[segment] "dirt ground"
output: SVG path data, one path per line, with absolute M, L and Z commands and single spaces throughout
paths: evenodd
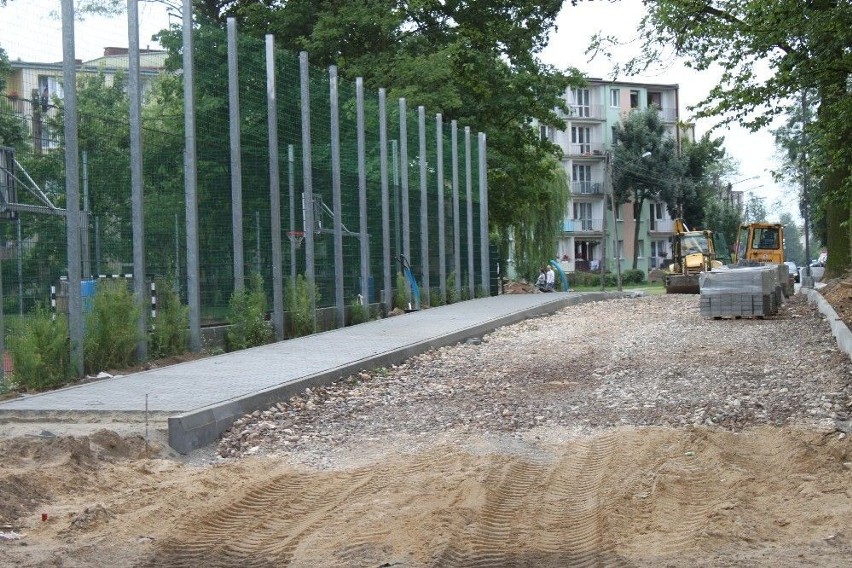
M 792 424 L 764 425 L 733 431 L 717 427 L 620 426 L 589 434 L 555 426 L 532 428 L 521 437 L 493 432 L 411 446 L 409 451 L 388 451 L 381 442 L 348 448 L 347 467 L 315 468 L 275 455 L 217 461 L 212 451 L 178 460 L 163 448 L 105 424 L 103 429 L 56 428 L 42 436 L 17 436 L 5 425 L 0 443 L 0 566 L 404 566 L 721 566 L 852 566 L 852 447 L 847 433 Z M 847 323 L 852 312 L 852 281 L 826 288 L 826 295 Z

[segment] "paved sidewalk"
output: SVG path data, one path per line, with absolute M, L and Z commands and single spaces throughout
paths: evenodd
M 35 419 L 41 416 L 60 416 L 62 420 L 73 421 L 74 417 L 96 413 L 144 415 L 146 410 L 159 416 L 168 415 L 169 443 L 178 452 L 185 453 L 213 442 L 240 416 L 287 398 L 309 386 L 328 383 L 362 370 L 395 364 L 430 349 L 478 337 L 499 327 L 541 314 L 552 313 L 565 306 L 627 295 L 615 293 L 570 293 L 505 295 L 462 302 L 245 350 L 0 402 L 0 418 Z

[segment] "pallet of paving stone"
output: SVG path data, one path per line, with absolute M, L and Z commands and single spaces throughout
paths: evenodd
M 777 281 L 779 272 L 775 266 L 765 267 L 759 266 L 730 269 L 720 269 L 702 273 L 700 277 L 700 312 L 703 317 L 723 318 L 728 317 L 762 317 L 775 314 L 781 302 L 778 295 L 780 289 Z

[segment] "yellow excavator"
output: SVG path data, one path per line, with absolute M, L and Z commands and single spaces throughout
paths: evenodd
M 761 265 L 772 264 L 784 264 L 783 235 L 783 225 L 779 223 L 751 223 L 741 225 L 736 249 L 737 261 L 741 264 Z
M 668 267 L 668 271 L 665 277 L 665 285 L 666 293 L 681 293 L 696 294 L 700 292 L 699 277 L 700 272 L 722 267 L 722 262 L 717 259 L 717 255 L 713 232 L 709 230 L 689 230 L 683 219 L 674 219 L 674 234 L 672 238 L 672 251 L 673 263 Z
M 783 265 L 785 261 L 783 243 L 784 245 L 783 225 L 779 223 L 772 223 L 759 222 L 741 225 L 735 253 L 734 260 L 738 266 Z M 795 276 L 788 273 L 788 280 L 783 288 L 786 296 L 792 295 Z

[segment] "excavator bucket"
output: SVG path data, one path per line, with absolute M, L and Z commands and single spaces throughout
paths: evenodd
M 670 274 L 665 277 L 665 289 L 667 294 L 696 294 L 700 293 L 699 276 L 697 275 Z

